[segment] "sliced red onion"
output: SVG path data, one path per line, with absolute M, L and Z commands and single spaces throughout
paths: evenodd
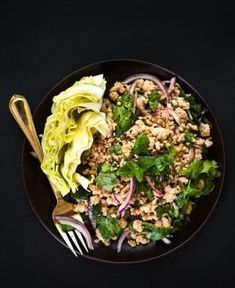
M 166 237 L 161 239 L 164 243 L 168 245 L 171 244 L 171 241 L 167 238 Z
M 176 77 L 172 77 L 174 78 L 171 78 L 169 87 L 167 92 L 169 97 L 169 95 L 170 95 L 174 88 L 176 80 Z
M 156 188 L 154 183 L 149 176 L 145 176 L 145 179 L 149 187 L 150 188 L 154 191 L 157 196 L 162 196 L 163 194 L 160 190 Z
M 190 120 L 193 120 L 193 117 L 190 111 L 191 110 L 187 110 L 187 113 Z
M 116 200 L 119 204 L 121 201 L 120 200 L 120 196 L 118 194 L 114 194 L 115 201 Z
M 30 151 L 30 155 L 35 158 L 37 158 L 36 153 L 34 151 Z
M 131 233 L 131 231 L 129 230 L 127 230 L 123 232 L 118 241 L 117 246 L 117 253 L 120 253 L 121 251 L 122 245 L 125 239 L 130 237 Z
M 127 84 L 128 84 L 138 79 L 150 80 L 151 81 L 155 83 L 161 90 L 166 97 L 166 99 L 168 95 L 165 87 L 161 81 L 155 76 L 150 74 L 142 73 L 138 74 L 134 74 L 126 78 L 123 82 Z
M 130 180 L 130 186 L 128 194 L 126 198 L 123 203 L 119 206 L 118 212 L 118 216 L 122 216 L 122 218 L 125 214 L 125 212 L 128 206 L 132 196 L 135 191 L 136 187 L 136 182 L 133 176 Z M 123 212 L 124 210 L 124 214 L 120 212 Z
M 95 230 L 97 225 L 95 217 L 93 214 L 92 210 L 92 206 L 89 201 L 88 207 L 87 214 L 91 224 L 92 224 L 92 225 Z
M 163 108 L 165 109 L 159 109 L 157 110 L 157 114 L 162 112 L 164 111 L 169 113 L 174 119 L 179 126 L 181 123 L 180 119 L 177 113 L 173 110 L 168 108 Z
M 170 84 L 170 80 L 165 80 L 161 82 L 165 85 L 166 84 Z
M 134 94 L 134 90 L 136 86 L 137 82 L 136 81 L 132 83 L 129 89 L 129 92 L 132 96 Z
M 92 239 L 90 233 L 84 224 L 78 220 L 72 217 L 66 216 L 54 216 L 54 219 L 60 223 L 63 224 L 69 225 L 73 227 L 79 231 L 84 237 L 86 241 L 87 245 L 90 250 L 94 250 L 93 244 L 92 243 Z

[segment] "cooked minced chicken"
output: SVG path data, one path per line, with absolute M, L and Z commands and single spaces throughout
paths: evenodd
M 211 134 L 211 125 L 205 117 L 202 105 L 196 102 L 192 95 L 185 93 L 175 79 L 162 83 L 164 90 L 153 80 L 135 79 L 129 83 L 116 82 L 110 89 L 108 97 L 104 98 L 101 111 L 105 113 L 110 133 L 105 137 L 97 134 L 91 149 L 84 152 L 82 156 L 82 164 L 78 171 L 91 180 L 89 187 L 90 193 L 86 193 L 85 197 L 80 197 L 84 191 L 79 188 L 76 199 L 75 210 L 81 213 L 85 218 L 87 214 L 92 221 L 96 235 L 96 243 L 101 242 L 108 247 L 112 240 L 117 240 L 123 232 L 127 232 L 127 242 L 131 247 L 172 237 L 172 234 L 188 222 L 189 216 L 194 206 L 195 199 L 212 191 L 214 178 L 219 176 L 217 164 L 214 160 L 204 160 L 207 148 L 213 145 Z

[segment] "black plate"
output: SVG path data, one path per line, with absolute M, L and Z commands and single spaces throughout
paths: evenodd
M 224 177 L 225 161 L 223 140 L 218 125 L 214 116 L 207 104 L 193 87 L 179 76 L 168 70 L 157 65 L 141 61 L 133 60 L 111 60 L 89 65 L 80 69 L 69 75 L 57 84 L 49 92 L 39 105 L 35 113 L 34 118 L 38 133 L 42 133 L 46 119 L 49 114 L 52 103 L 52 97 L 73 84 L 82 77 L 89 75 L 103 74 L 108 83 L 106 91 L 108 91 L 111 85 L 117 80 L 122 81 L 128 76 L 134 73 L 150 73 L 156 75 L 162 80 L 169 79 L 174 76 L 177 76 L 177 80 L 185 91 L 194 95 L 198 101 L 208 108 L 208 117 L 211 122 L 213 127 L 212 134 L 214 145 L 209 150 L 208 158 L 216 160 L 219 164 L 222 174 L 220 178 L 216 180 L 216 186 L 212 193 L 208 196 L 201 198 L 191 217 L 191 221 L 184 230 L 175 234 L 171 244 L 167 245 L 160 241 L 157 245 L 149 244 L 146 246 L 139 246 L 133 249 L 127 245 L 123 245 L 122 253 L 116 254 L 116 242 L 110 247 L 97 246 L 95 250 L 83 256 L 95 260 L 116 263 L 130 263 L 146 261 L 160 257 L 176 249 L 185 243 L 197 233 L 205 223 L 213 210 L 219 197 L 222 187 Z M 23 176 L 29 200 L 40 221 L 53 236 L 64 245 L 52 221 L 51 215 L 55 204 L 55 200 L 46 177 L 42 172 L 38 163 L 30 154 L 31 148 L 26 140 L 23 149 Z

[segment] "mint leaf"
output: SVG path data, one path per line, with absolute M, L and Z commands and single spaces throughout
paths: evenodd
M 121 135 L 122 134 L 130 128 L 131 128 L 134 123 L 135 119 L 135 115 L 133 111 L 134 105 L 134 97 L 126 93 L 120 98 L 121 106 L 113 106 L 113 118 L 117 125 L 116 131 L 117 135 Z
M 174 155 L 173 151 L 170 149 L 162 155 L 157 157 L 155 156 L 143 156 L 138 159 L 139 160 L 135 162 L 132 160 L 127 161 L 125 165 L 118 169 L 118 173 L 120 176 L 127 177 L 127 178 L 134 177 L 140 182 L 142 182 L 145 173 L 152 173 L 155 175 L 161 175 L 167 172 L 169 165 L 173 163 L 174 161 Z
M 186 94 L 182 88 L 180 86 L 180 97 L 182 97 L 187 101 L 190 103 L 190 111 L 193 117 L 194 121 L 198 123 L 202 120 L 202 116 L 206 113 L 207 110 L 204 108 L 203 108 L 202 104 L 198 103 L 195 99 L 191 94 Z
M 157 206 L 156 212 L 158 217 L 160 217 L 164 214 L 168 214 L 171 218 L 178 217 L 179 213 L 179 210 L 178 209 L 174 209 L 174 207 L 169 204 L 164 204 L 166 205 L 162 205 L 158 207 Z
M 75 230 L 75 228 L 69 225 L 65 224 L 59 224 L 63 232 L 67 232 L 70 231 Z
M 134 177 L 140 182 L 143 180 L 143 170 L 139 167 L 137 163 L 132 160 L 128 161 L 127 160 L 126 164 L 118 169 L 118 175 L 129 178 Z
M 138 135 L 135 142 L 132 152 L 134 153 L 132 154 L 141 155 L 148 155 L 149 153 L 148 149 L 149 143 L 149 138 L 145 135 Z
M 151 111 L 155 111 L 156 110 L 158 106 L 159 100 L 161 96 L 156 90 L 153 90 L 150 95 L 149 98 L 149 106 L 151 110 Z
M 118 155 L 121 155 L 122 153 L 122 149 L 120 145 L 114 145 L 113 147 L 112 145 L 111 152 L 116 154 Z
M 146 186 L 144 182 L 137 182 L 137 191 L 140 192 L 144 192 L 146 197 L 147 197 L 148 201 L 152 201 L 154 199 L 154 195 L 152 189 L 151 191 L 147 185 Z
M 187 168 L 183 168 L 180 172 L 179 174 L 188 178 L 189 179 L 194 179 L 192 180 L 199 179 L 200 179 L 201 176 L 204 175 L 203 177 L 212 178 L 218 177 L 220 176 L 220 172 L 218 170 L 218 165 L 216 161 L 212 160 L 205 160 L 199 159 L 201 160 L 194 160 Z
M 102 164 L 101 169 L 102 172 L 107 173 L 105 172 L 110 172 L 111 171 L 111 167 L 110 163 L 106 162 Z
M 90 195 L 91 197 L 91 193 L 83 188 L 82 186 L 79 186 L 75 192 L 71 192 L 70 194 L 72 199 L 82 199 L 86 200 L 89 199 Z
M 107 191 L 108 192 L 112 192 L 113 187 L 116 186 L 117 182 L 118 182 L 117 179 L 116 175 L 113 173 L 108 173 L 100 172 L 98 176 L 95 179 L 96 184 L 100 187 Z
M 110 216 L 107 217 L 99 215 L 100 216 L 96 217 L 96 223 L 97 221 L 98 228 L 101 234 L 105 240 L 110 240 L 120 234 L 122 230 L 120 225 L 120 221 L 116 218 L 113 218 Z
M 185 132 L 185 138 L 186 142 L 191 143 L 189 144 L 193 143 L 194 137 L 195 137 L 194 133 L 187 131 L 189 132 Z
M 151 223 L 145 222 L 144 225 L 144 231 L 147 232 L 146 235 L 147 238 L 154 242 L 156 242 L 164 238 L 169 236 L 172 230 L 172 228 L 159 228 L 155 226 L 155 225 Z

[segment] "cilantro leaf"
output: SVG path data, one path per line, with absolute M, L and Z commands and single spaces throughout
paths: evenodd
M 158 207 L 157 206 L 156 212 L 158 217 L 160 217 L 164 214 L 168 214 L 171 218 L 178 217 L 179 213 L 179 209 L 174 209 L 174 207 L 169 204 L 164 204 L 166 205 L 162 205 Z
M 156 90 L 153 90 L 150 95 L 149 98 L 149 106 L 151 110 L 151 111 L 155 111 L 156 110 L 158 106 L 159 100 L 161 96 Z
M 110 216 L 104 217 L 106 216 L 98 215 L 96 218 L 96 222 L 98 226 L 98 228 L 101 234 L 105 240 L 110 240 L 120 234 L 122 230 L 121 228 L 119 219 L 115 218 L 113 218 Z
M 140 182 L 143 180 L 143 170 L 139 167 L 137 163 L 132 160 L 128 161 L 127 160 L 126 164 L 118 169 L 118 175 L 129 178 L 134 177 Z
M 119 167 L 118 174 L 121 176 L 129 178 L 131 177 L 135 177 L 139 182 L 143 182 L 144 173 L 152 173 L 155 175 L 160 175 L 166 173 L 166 172 L 169 167 L 169 165 L 173 163 L 174 159 L 174 155 L 173 151 L 170 149 L 162 155 L 157 157 L 155 156 L 143 156 L 141 157 L 135 162 L 132 160 L 127 161 L 125 165 L 120 168 Z M 152 170 L 149 169 L 151 168 Z
M 182 97 L 187 101 L 190 103 L 190 111 L 193 117 L 194 121 L 198 123 L 202 120 L 202 116 L 206 113 L 207 110 L 204 108 L 203 108 L 202 104 L 196 101 L 194 97 L 190 94 L 186 94 L 182 88 L 180 86 L 180 97 Z
M 135 119 L 135 115 L 133 111 L 134 103 L 134 98 L 130 95 L 126 93 L 127 94 L 122 95 L 121 100 L 120 98 L 121 106 L 113 106 L 113 116 L 114 120 L 117 124 L 117 128 L 116 131 L 117 135 L 121 135 L 122 134 L 130 128 L 134 123 Z
M 118 155 L 121 155 L 122 153 L 122 149 L 120 145 L 114 145 L 113 147 L 112 145 L 111 152 L 116 154 Z
M 154 199 L 154 195 L 152 190 L 151 190 L 146 186 L 144 182 L 137 182 L 137 191 L 140 192 L 144 192 L 146 197 L 147 197 L 148 201 L 152 201 Z
M 191 143 L 189 144 L 193 143 L 194 137 L 195 137 L 194 133 L 188 131 L 186 132 L 185 133 L 185 138 L 186 142 Z
M 134 154 L 139 155 L 148 155 L 149 153 L 148 149 L 149 143 L 149 138 L 145 135 L 138 135 L 137 137 L 132 151 L 133 151 Z
M 101 171 L 97 177 L 95 179 L 96 184 L 100 187 L 102 188 L 108 192 L 112 192 L 113 187 L 117 184 L 117 178 L 115 174 L 111 172 L 103 172 Z
M 65 224 L 59 224 L 63 232 L 67 232 L 70 231 L 75 230 L 75 228 L 69 225 Z
M 82 199 L 86 200 L 89 199 L 90 195 L 91 197 L 91 193 L 83 188 L 82 186 L 79 186 L 77 190 L 75 192 L 71 192 L 70 194 L 72 199 Z
M 146 235 L 147 238 L 154 242 L 156 242 L 164 238 L 169 236 L 172 230 L 172 228 L 159 228 L 155 226 L 155 225 L 151 223 L 145 222 L 144 225 L 144 231 L 147 232 Z
M 213 178 L 218 177 L 220 176 L 220 172 L 218 170 L 218 165 L 216 161 L 212 160 L 205 160 L 199 159 L 201 160 L 194 160 L 187 168 L 183 168 L 180 172 L 180 176 L 181 175 L 193 180 L 198 179 L 203 175 L 209 178 Z

